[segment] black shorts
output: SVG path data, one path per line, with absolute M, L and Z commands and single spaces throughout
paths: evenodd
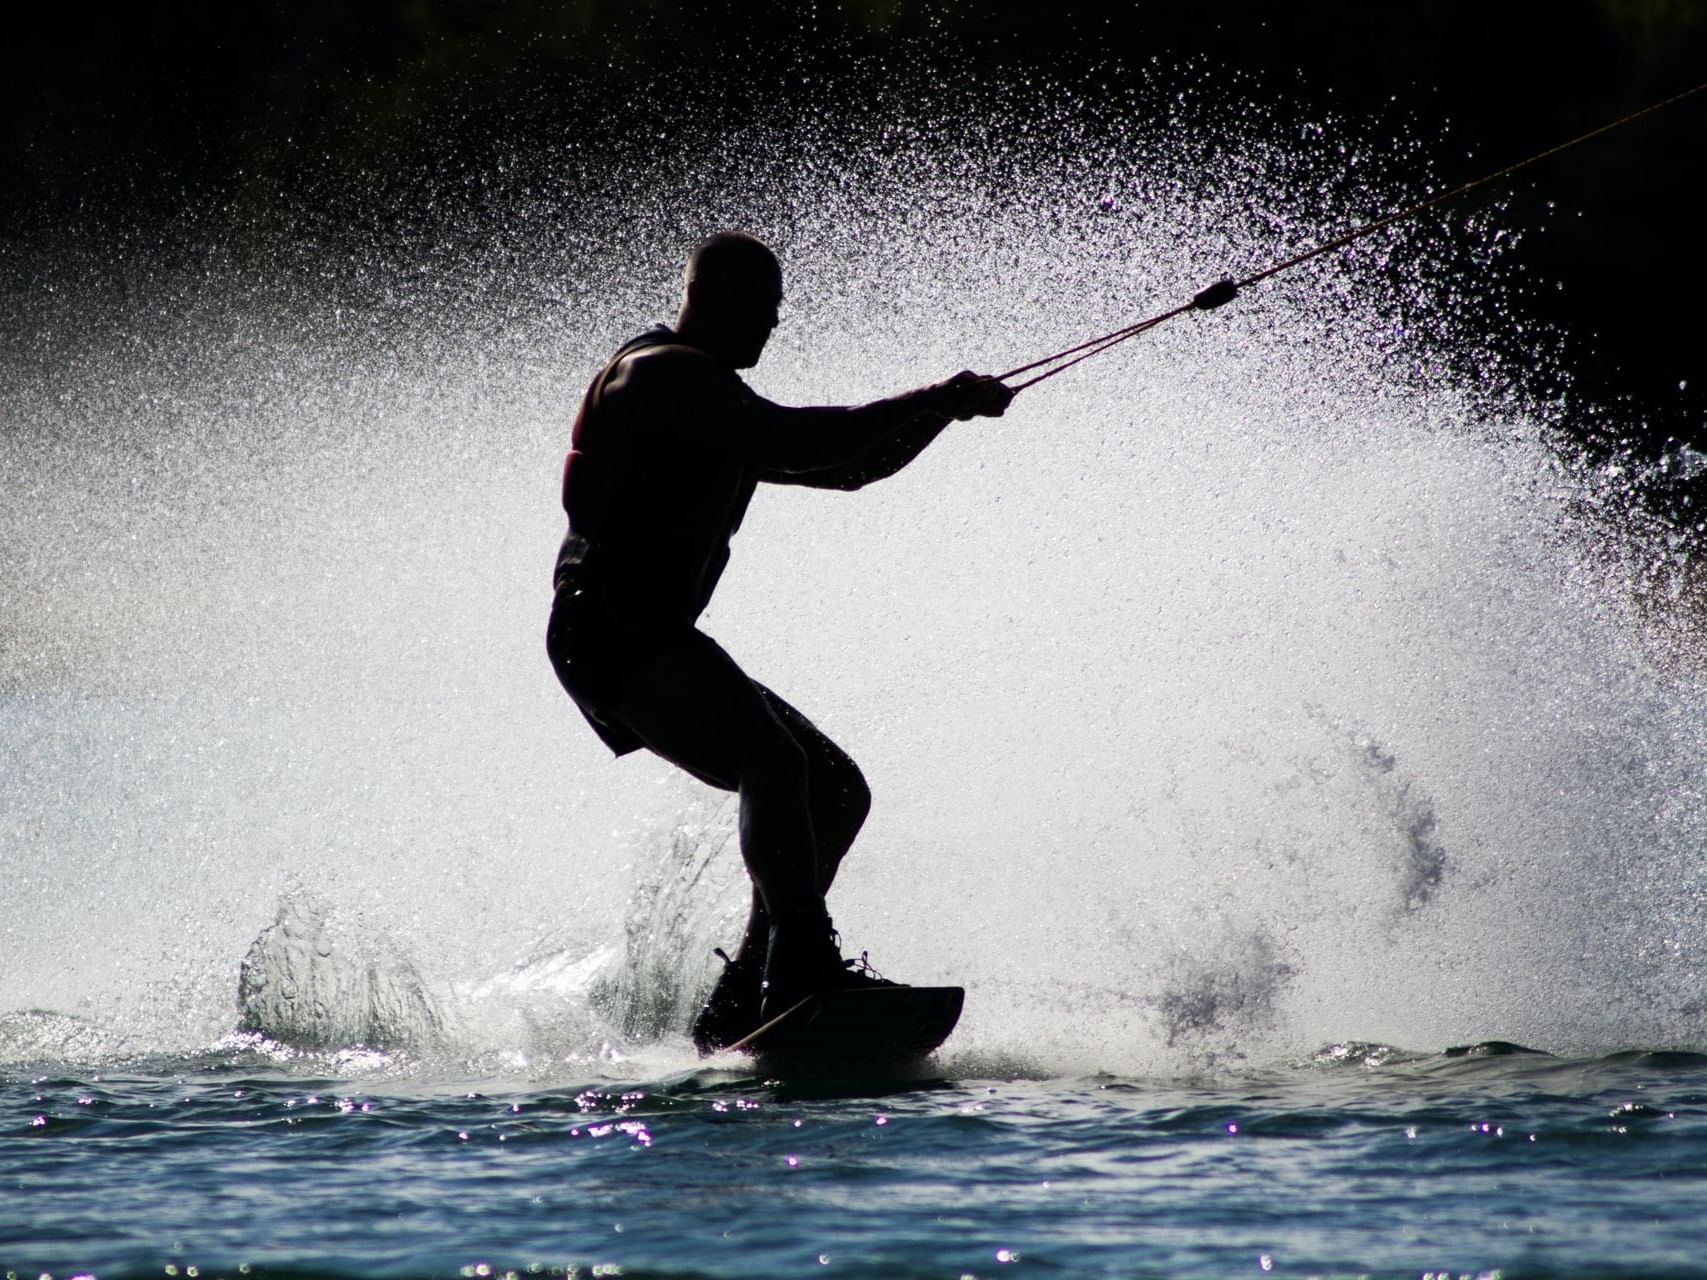
M 805 765 L 808 800 L 828 823 L 858 808 L 861 818 L 870 794 L 855 762 L 803 714 L 745 672 L 719 644 L 689 624 L 644 625 L 597 593 L 565 583 L 556 594 L 546 642 L 559 680 L 600 738 L 620 757 L 643 746 L 715 788 L 738 790 L 747 767 L 784 764 L 796 752 Z
M 600 590 L 580 586 L 571 580 L 561 582 L 555 594 L 546 636 L 547 650 L 558 679 L 598 735 L 618 757 L 645 745 L 614 714 L 636 679 L 650 667 L 675 651 L 695 645 L 715 643 L 694 627 L 662 621 L 640 620 L 611 603 Z

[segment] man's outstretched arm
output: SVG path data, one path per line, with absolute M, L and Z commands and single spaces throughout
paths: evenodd
M 935 385 L 862 406 L 842 408 L 788 408 L 761 401 L 754 417 L 751 442 L 762 480 L 772 483 L 850 490 L 894 474 L 914 459 L 955 419 L 1001 415 L 1013 393 L 999 382 L 967 372 Z
M 773 466 L 760 468 L 759 479 L 769 483 L 842 490 L 853 490 L 895 474 L 920 454 L 953 420 L 939 413 L 916 411 L 852 459 L 806 469 L 786 470 Z M 860 413 L 860 409 L 824 410 L 817 409 L 781 410 L 791 418 L 790 430 L 811 433 L 824 425 L 823 414 Z

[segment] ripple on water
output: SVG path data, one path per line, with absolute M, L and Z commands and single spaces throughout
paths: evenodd
M 1529 1267 L 1559 1274 L 1625 1266 L 1662 1273 L 1688 1255 L 1707 1168 L 1707 1060 L 1634 1052 L 1584 1062 L 1505 1054 L 1476 1059 L 1419 1054 L 1378 1066 L 1281 1068 L 1221 1081 L 1167 1082 L 1105 1077 L 1049 1081 L 940 1082 L 929 1088 L 804 1097 L 774 1082 L 700 1072 L 651 1081 L 491 1092 L 416 1081 L 404 1090 L 273 1075 L 43 1076 L 0 1089 L 0 1133 L 9 1167 L 31 1184 L 32 1232 L 3 1263 L 157 1274 L 159 1224 L 188 1216 L 198 1224 L 179 1259 L 402 1273 L 485 1257 L 496 1267 L 621 1265 L 628 1275 L 792 1274 L 803 1265 L 983 1276 L 1016 1266 L 1089 1275 L 1242 1271 L 1266 1255 L 1275 1274 L 1344 1270 L 1377 1274 Z M 1630 1214 L 1648 1223 L 1638 1244 L 1609 1235 Z

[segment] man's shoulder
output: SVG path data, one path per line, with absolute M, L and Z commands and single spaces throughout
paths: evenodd
M 675 373 L 702 375 L 724 372 L 703 350 L 672 340 L 667 340 L 620 352 L 616 358 L 619 367 L 648 374 Z
M 649 341 L 636 340 L 616 354 L 606 392 L 622 396 L 695 396 L 707 394 L 739 394 L 744 387 L 739 378 L 698 348 L 680 342 L 666 332 L 642 336 Z

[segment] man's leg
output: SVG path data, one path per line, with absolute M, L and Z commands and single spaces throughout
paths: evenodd
M 759 686 L 769 706 L 801 748 L 807 759 L 808 807 L 815 843 L 815 878 L 820 897 L 827 893 L 870 809 L 870 791 L 854 761 L 806 717 L 768 689 Z M 747 932 L 750 943 L 756 947 L 760 924 L 768 917 L 765 978 L 761 1015 L 767 1018 L 784 1011 L 808 995 L 829 989 L 873 985 L 891 986 L 864 965 L 854 965 L 841 957 L 839 940 L 823 907 L 781 918 L 764 911 L 758 902 Z
M 852 845 L 870 809 L 870 791 L 856 762 L 803 714 L 762 684 L 757 686 L 771 710 L 805 753 L 807 764 L 807 800 L 816 853 L 816 883 L 820 895 L 827 894 L 841 862 Z M 770 915 L 756 886 L 750 914 L 737 957 L 755 955 L 762 958 L 768 943 Z
M 670 650 L 640 675 L 614 712 L 647 748 L 711 785 L 740 794 L 740 850 L 754 886 L 746 936 L 693 1022 L 690 1035 L 702 1054 L 725 1048 L 760 1025 L 772 913 L 824 918 L 810 802 L 813 772 L 805 749 L 785 725 L 760 686 L 751 681 L 719 646 L 696 631 L 688 642 Z
M 808 803 L 816 844 L 818 890 L 824 894 L 829 890 L 841 862 L 852 845 L 870 810 L 871 796 L 866 780 L 854 760 L 804 715 L 767 688 L 759 686 L 773 712 L 805 751 L 808 769 Z
M 769 990 L 764 1008 L 785 1007 L 813 989 L 868 980 L 848 972 L 837 950 L 823 897 L 869 810 L 870 793 L 854 761 L 796 709 L 746 676 L 722 649 L 697 632 L 691 643 L 666 655 L 645 672 L 616 710 L 621 720 L 650 749 L 712 785 L 739 791 L 741 850 L 755 889 L 745 940 L 695 1022 L 692 1036 L 703 1053 L 719 1049 L 758 1025 L 757 975 L 762 968 Z
M 641 674 L 614 713 L 654 753 L 711 784 L 740 794 L 740 849 L 763 909 L 774 915 L 822 906 L 817 855 L 810 804 L 810 768 L 807 753 L 775 712 L 761 689 L 709 638 L 695 632 L 692 642 L 670 651 Z
M 816 856 L 816 884 L 821 895 L 828 890 L 841 861 L 852 844 L 869 810 L 870 794 L 860 770 L 851 758 L 796 709 L 764 686 L 755 684 L 769 708 L 806 755 L 807 804 Z M 692 1031 L 696 1045 L 708 1053 L 726 1046 L 757 1026 L 761 1000 L 761 981 L 769 948 L 772 916 L 756 883 L 742 940 L 695 1020 Z

